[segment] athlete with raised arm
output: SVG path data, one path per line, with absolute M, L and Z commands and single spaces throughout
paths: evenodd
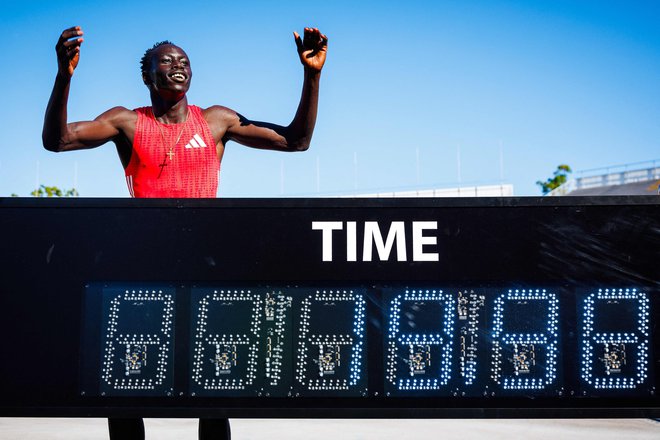
M 189 104 L 186 96 L 192 76 L 190 60 L 182 49 L 168 41 L 157 44 L 146 52 L 142 60 L 142 78 L 150 93 L 151 106 L 132 110 L 122 107 L 115 107 L 103 113 L 92 121 L 67 123 L 67 105 L 71 79 L 79 61 L 83 32 L 80 26 L 65 29 L 56 45 L 58 72 L 46 111 L 42 136 L 44 147 L 51 151 L 68 151 L 97 147 L 109 141 L 114 143 L 125 171 L 129 192 L 133 197 L 216 197 L 219 168 L 227 141 L 232 140 L 251 147 L 283 151 L 305 151 L 309 146 L 316 121 L 320 74 L 326 58 L 327 38 L 316 28 L 305 28 L 303 39 L 294 31 L 294 36 L 300 60 L 304 67 L 304 81 L 299 106 L 291 124 L 285 126 L 249 120 L 233 110 L 218 104 L 204 109 Z
M 58 72 L 46 111 L 42 136 L 44 148 L 55 152 L 94 148 L 110 141 L 114 143 L 124 168 L 130 194 L 134 197 L 215 197 L 217 192 L 218 174 L 226 143 L 231 140 L 251 147 L 283 151 L 304 151 L 309 147 L 316 121 L 320 74 L 326 58 L 327 37 L 314 28 L 305 28 L 303 38 L 294 31 L 294 36 L 299 58 L 304 67 L 304 81 L 299 106 L 291 124 L 285 126 L 249 120 L 231 109 L 217 105 L 204 109 L 188 104 L 186 95 L 192 76 L 190 60 L 182 49 L 168 41 L 158 43 L 146 51 L 141 61 L 142 78 L 150 93 L 151 106 L 130 110 L 123 107 L 114 107 L 90 121 L 68 123 L 67 118 L 67 105 L 71 79 L 79 61 L 83 32 L 79 25 L 63 31 L 56 45 Z M 137 440 L 144 439 L 144 427 L 142 419 L 109 419 L 110 439 Z M 230 439 L 229 420 L 216 419 L 201 419 L 199 426 L 199 439 Z

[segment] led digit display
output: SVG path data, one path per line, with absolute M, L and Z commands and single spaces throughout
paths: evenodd
M 260 295 L 249 290 L 216 290 L 194 289 L 191 293 L 193 320 L 192 387 L 192 392 L 199 395 L 207 395 L 222 392 L 239 395 L 255 388 L 257 377 L 259 344 L 262 337 L 263 317 L 263 300 Z
M 387 346 L 386 390 L 392 393 L 402 392 L 439 390 L 446 387 L 451 377 L 452 341 L 454 337 L 454 312 L 453 299 L 439 291 L 432 290 L 418 291 L 412 290 L 396 296 L 391 300 L 389 315 Z
M 102 305 L 102 321 L 103 333 L 100 392 L 105 395 L 164 395 L 172 392 L 172 369 L 174 337 L 173 330 L 174 308 L 174 292 L 160 289 L 130 290 L 108 289 L 103 292 Z
M 498 296 L 494 303 L 494 318 L 492 338 L 492 375 L 494 382 L 504 390 L 542 390 L 556 381 L 557 373 L 558 313 L 558 300 L 554 294 L 543 290 L 528 291 L 524 290 L 509 291 Z
M 527 288 L 513 289 L 493 287 L 455 288 L 360 287 L 346 288 L 287 287 L 220 287 L 188 286 L 133 289 L 108 284 L 89 289 L 88 317 L 100 317 L 100 323 L 86 322 L 86 329 L 98 328 L 98 338 L 83 347 L 84 355 L 101 357 L 93 385 L 87 387 L 104 396 L 267 397 L 427 398 L 444 397 L 545 397 L 654 396 L 652 315 L 653 300 L 644 288 Z
M 602 391 L 609 390 L 636 390 L 648 382 L 649 366 L 649 301 L 647 295 L 634 289 L 601 289 L 587 295 L 583 300 L 583 313 L 581 339 L 581 377 L 585 389 Z
M 365 302 L 363 294 L 352 291 L 324 290 L 306 296 L 301 303 L 298 330 L 298 345 L 296 355 L 296 387 L 302 395 L 359 395 L 365 392 L 364 388 L 365 356 Z

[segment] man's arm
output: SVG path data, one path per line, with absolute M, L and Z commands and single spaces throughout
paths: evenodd
M 301 97 L 297 111 L 291 123 L 287 126 L 249 120 L 241 115 L 228 108 L 217 106 L 211 107 L 204 112 L 217 139 L 221 139 L 223 144 L 229 139 L 251 147 L 284 151 L 306 151 L 310 144 L 316 120 L 317 112 L 320 74 L 324 64 L 326 56 L 328 38 L 315 28 L 305 28 L 303 40 L 296 31 L 294 36 L 299 56 L 304 68 L 304 80 Z
M 56 152 L 83 149 L 96 147 L 112 139 L 119 134 L 119 127 L 124 120 L 131 117 L 131 111 L 121 107 L 116 107 L 102 114 L 93 121 L 67 123 L 67 105 L 71 79 L 79 61 L 83 30 L 77 26 L 63 31 L 56 45 L 58 65 L 58 71 L 55 82 L 46 111 L 42 135 L 43 144 L 46 149 Z

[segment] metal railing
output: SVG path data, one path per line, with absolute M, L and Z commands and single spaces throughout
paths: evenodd
M 568 181 L 547 194 L 549 196 L 562 196 L 579 189 L 583 189 L 618 185 L 660 179 L 660 159 L 646 161 L 584 170 L 576 172 L 576 177 Z

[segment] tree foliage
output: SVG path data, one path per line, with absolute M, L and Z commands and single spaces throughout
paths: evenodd
M 543 194 L 545 195 L 563 184 L 568 180 L 568 176 L 572 171 L 569 165 L 562 164 L 557 167 L 553 174 L 553 177 L 549 178 L 545 181 L 537 181 L 536 184 L 540 186 Z
M 53 186 L 39 185 L 41 186 L 30 193 L 33 197 L 78 197 L 79 195 L 78 191 L 74 188 L 66 190 Z

